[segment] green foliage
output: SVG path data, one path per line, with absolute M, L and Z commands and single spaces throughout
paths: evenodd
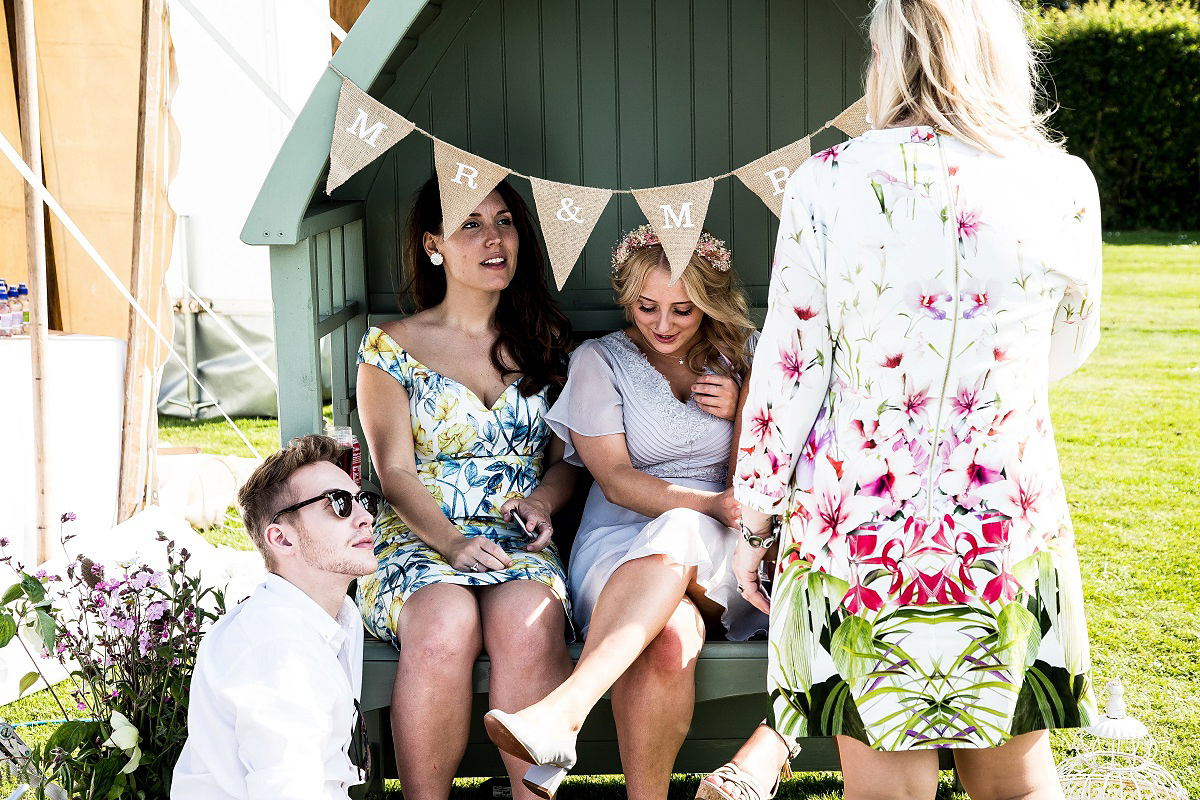
M 1047 88 L 1060 107 L 1049 123 L 1066 138 L 1067 149 L 1087 162 L 1098 181 L 1105 228 L 1177 230 L 1193 226 L 1200 217 L 1200 9 L 1183 2 L 1150 3 L 1138 0 L 1088 3 L 1067 10 L 1047 9 L 1040 14 L 1039 35 L 1050 54 L 1045 65 Z
M 160 533 L 160 541 L 166 541 L 167 569 L 160 573 L 145 565 L 128 564 L 117 574 L 106 576 L 103 567 L 82 556 L 66 568 L 66 580 L 42 572 L 32 575 L 15 565 L 21 579 L 0 596 L 0 639 L 21 641 L 33 660 L 37 650 L 70 668 L 74 684 L 68 687 L 74 712 L 68 714 L 55 686 L 48 690 L 65 719 L 42 744 L 34 743 L 31 767 L 46 781 L 62 788 L 68 797 L 89 800 L 109 798 L 166 798 L 169 794 L 171 775 L 186 738 L 188 688 L 204 627 L 225 609 L 222 594 L 186 574 L 187 550 L 180 551 Z M 22 694 L 36 682 L 40 674 L 34 671 L 19 682 Z

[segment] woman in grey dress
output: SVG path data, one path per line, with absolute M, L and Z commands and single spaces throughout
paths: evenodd
M 766 630 L 766 617 L 740 596 L 730 568 L 738 521 L 726 481 L 739 387 L 747 371 L 756 336 L 743 297 L 734 284 L 728 251 L 706 232 L 680 279 L 672 285 L 666 259 L 650 225 L 628 233 L 614 254 L 613 285 L 632 325 L 580 346 L 572 356 L 567 384 L 546 420 L 567 445 L 566 461 L 586 466 L 595 478 L 568 566 L 575 620 L 586 636 L 585 649 L 572 676 L 544 700 L 516 714 L 491 713 L 485 721 L 497 745 L 511 753 L 530 755 L 535 764 L 525 783 L 548 798 L 574 760 L 574 737 L 588 712 L 610 687 L 629 798 L 665 796 L 674 759 L 689 727 L 694 701 L 694 666 L 708 626 L 738 640 Z

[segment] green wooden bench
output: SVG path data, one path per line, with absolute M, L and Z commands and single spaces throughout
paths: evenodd
M 618 188 L 679 183 L 726 172 L 807 134 L 859 97 L 867 47 L 861 28 L 868 0 L 589 0 L 575 3 L 522 0 L 373 0 L 333 58 L 339 70 L 378 99 L 444 140 L 521 172 L 569 183 Z M 334 419 L 361 432 L 355 402 L 356 352 L 368 325 L 400 313 L 396 292 L 401 230 L 411 194 L 432 171 L 431 145 L 420 136 L 409 136 L 327 198 L 323 192 L 340 79 L 330 70 L 321 77 L 277 156 L 241 234 L 247 244 L 269 246 L 278 368 L 281 440 L 322 430 L 321 341 L 331 352 Z M 765 713 L 766 642 L 708 643 L 697 668 L 697 707 L 690 733 L 675 765 L 678 771 L 708 771 L 726 760 Z M 614 197 L 558 300 L 578 331 L 609 332 L 623 323 L 608 283 L 610 249 L 620 233 L 644 221 L 631 197 Z M 777 221 L 757 197 L 731 179 L 717 182 L 706 225 L 733 245 L 736 266 L 761 321 Z M 391 646 L 372 641 L 366 645 L 362 701 L 369 719 L 379 776 L 394 775 L 387 711 L 397 656 Z M 602 703 L 582 731 L 578 773 L 620 773 L 611 711 Z M 475 724 L 460 776 L 501 775 L 504 769 L 481 726 L 490 666 L 485 657 L 475 666 Z M 837 769 L 831 740 L 808 740 L 794 767 L 805 770 Z M 841 138 L 832 130 L 815 139 L 814 147 L 828 146 Z M 514 178 L 514 184 L 532 204 L 528 183 Z M 368 454 L 364 453 L 365 479 L 373 483 Z

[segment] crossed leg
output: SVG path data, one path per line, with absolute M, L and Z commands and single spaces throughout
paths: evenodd
M 693 603 L 686 598 L 680 601 L 663 629 L 613 685 L 611 697 L 628 800 L 659 800 L 666 797 L 674 761 L 690 727 L 695 698 L 695 671 L 696 659 L 704 641 L 704 622 Z

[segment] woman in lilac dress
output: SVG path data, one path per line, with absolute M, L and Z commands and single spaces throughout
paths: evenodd
M 574 737 L 588 712 L 610 687 L 627 793 L 633 799 L 665 797 L 674 760 L 689 727 L 695 695 L 694 666 L 708 628 L 732 639 L 744 639 L 766 629 L 766 616 L 739 596 L 729 561 L 736 544 L 737 513 L 726 483 L 737 400 L 756 336 L 743 297 L 733 281 L 728 250 L 706 233 L 681 276 L 673 285 L 662 247 L 648 225 L 627 235 L 615 252 L 613 284 L 631 325 L 580 346 L 572 355 L 567 385 L 547 417 L 550 425 L 568 444 L 565 460 L 586 466 L 595 478 L 569 560 L 569 579 L 576 623 L 586 634 L 585 649 L 572 676 L 544 700 L 516 714 L 490 713 L 484 722 L 500 748 L 540 764 L 525 779 L 534 791 L 549 797 L 573 761 Z M 533 726 L 542 739 L 568 746 L 571 753 L 550 758 L 523 732 Z

